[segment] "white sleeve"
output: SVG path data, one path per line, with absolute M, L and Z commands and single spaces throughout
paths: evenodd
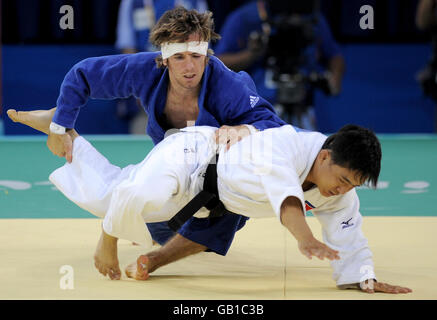
M 122 0 L 119 7 L 116 34 L 116 41 L 115 45 L 117 49 L 121 50 L 127 48 L 136 48 L 136 41 L 135 41 L 132 17 L 133 0 Z
M 368 279 L 376 279 L 372 257 L 372 253 L 368 246 L 368 242 L 361 229 L 362 221 L 362 217 L 359 211 L 359 199 L 354 189 L 343 196 L 337 199 L 333 203 L 326 205 L 330 208 L 322 207 L 313 210 L 314 214 L 320 222 L 322 226 L 323 239 L 326 245 L 339 252 L 340 260 L 331 261 L 331 265 L 333 269 L 333 278 L 336 282 L 337 286 L 359 283 Z
M 262 159 L 261 163 L 254 162 L 258 172 L 264 190 L 276 216 L 280 219 L 280 209 L 283 202 L 288 196 L 294 196 L 300 200 L 304 215 L 305 209 L 304 196 L 297 168 L 305 166 L 301 157 L 302 147 L 294 134 L 293 136 L 280 134 L 276 135 L 273 133 L 277 132 L 281 133 L 281 131 L 267 130 L 263 133 L 264 140 L 263 141 L 264 145 L 263 148 L 254 148 L 252 152 L 255 156 L 255 159 Z M 261 152 L 264 156 L 256 157 L 256 152 Z
M 303 213 L 304 213 L 305 208 L 303 191 L 300 184 L 299 179 L 295 171 L 289 166 L 274 166 L 269 174 L 261 176 L 261 181 L 267 196 L 270 202 L 274 212 L 279 219 L 281 215 L 280 212 L 281 206 L 286 198 L 292 196 L 298 198 L 301 202 Z

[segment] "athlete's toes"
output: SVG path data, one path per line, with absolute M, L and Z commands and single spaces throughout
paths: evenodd
M 17 111 L 14 109 L 9 109 L 8 111 L 7 109 L 7 114 L 10 119 L 15 122 L 19 121 L 17 119 L 18 114 L 17 116 Z
M 136 262 L 129 264 L 125 269 L 125 273 L 127 277 L 131 278 L 135 278 L 137 271 L 137 263 Z

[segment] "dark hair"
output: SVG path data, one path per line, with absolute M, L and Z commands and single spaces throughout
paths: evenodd
M 356 171 L 359 175 L 359 180 L 363 183 L 367 181 L 376 189 L 377 182 L 380 172 L 382 154 L 380 142 L 376 136 L 371 130 L 355 125 L 350 124 L 343 127 L 336 133 L 329 136 L 321 148 L 330 150 L 333 163 L 345 168 Z
M 187 9 L 182 6 L 179 6 L 171 10 L 166 11 L 161 17 L 151 31 L 149 38 L 149 40 L 154 46 L 159 47 L 166 42 L 185 42 L 191 34 L 199 34 L 201 41 L 214 41 L 220 39 L 220 35 L 214 31 L 214 23 L 211 12 L 200 13 L 194 9 L 190 10 Z M 158 68 L 162 66 L 162 58 L 160 55 L 156 60 Z M 213 53 L 212 49 L 208 49 L 208 55 L 212 55 Z

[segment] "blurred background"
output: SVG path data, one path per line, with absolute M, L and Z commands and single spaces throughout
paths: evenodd
M 347 123 L 354 123 L 369 127 L 378 133 L 433 133 L 436 129 L 436 62 L 434 57 L 437 19 L 436 0 L 362 0 L 272 1 L 266 19 L 262 21 L 264 1 L 234 0 L 37 0 L 1 0 L 1 36 L 0 135 L 38 134 L 33 130 L 22 125 L 13 125 L 6 115 L 6 109 L 13 108 L 22 110 L 54 108 L 63 77 L 74 64 L 86 57 L 154 50 L 147 42 L 150 29 L 164 11 L 177 5 L 213 12 L 216 30 L 223 38 L 212 45 L 216 55 L 233 70 L 244 70 L 250 73 L 256 84 L 260 95 L 270 100 L 282 117 L 287 121 L 298 126 L 327 133 L 334 132 Z M 90 101 L 81 111 L 76 128 L 81 134 L 145 134 L 145 114 L 133 98 L 122 101 Z M 66 20 L 68 11 L 59 12 L 65 4 L 74 9 L 73 19 Z M 247 52 L 249 59 L 237 61 L 234 57 L 240 52 Z M 276 31 L 268 33 L 265 28 Z

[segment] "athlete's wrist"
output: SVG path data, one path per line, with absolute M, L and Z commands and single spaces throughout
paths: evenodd
M 67 128 L 58 124 L 54 122 L 51 122 L 49 127 L 50 133 L 61 135 L 62 135 L 69 131 L 69 130 L 73 130 L 71 128 Z
M 259 131 L 255 126 L 247 124 L 243 125 L 246 126 L 249 130 L 251 134 L 252 134 Z

